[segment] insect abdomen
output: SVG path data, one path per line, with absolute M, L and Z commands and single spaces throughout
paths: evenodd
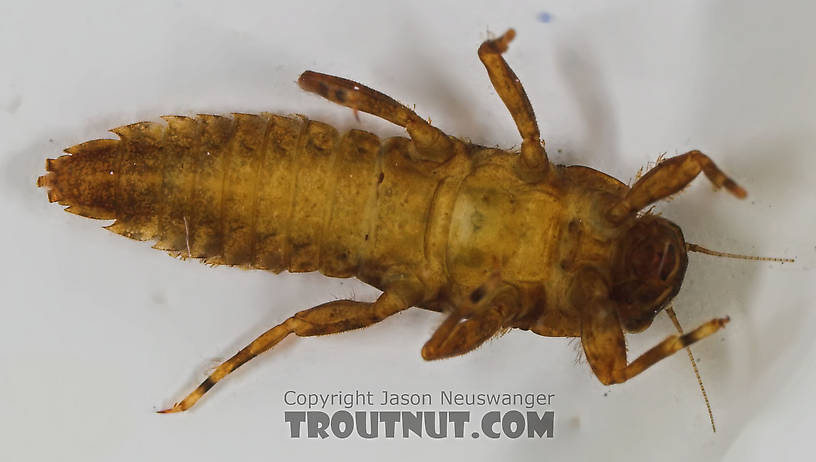
M 143 122 L 113 129 L 121 140 L 94 140 L 65 150 L 71 155 L 47 160 L 48 175 L 38 178 L 38 185 L 49 187 L 49 199 L 68 206 L 70 212 L 93 218 L 117 220 L 107 229 L 134 239 L 157 241 L 155 247 L 183 257 L 204 258 L 208 263 L 245 266 L 273 270 L 309 271 L 318 270 L 328 275 L 349 276 L 356 272 L 371 221 L 369 217 L 377 186 L 379 139 L 373 134 L 353 129 L 341 137 L 335 129 L 323 123 L 274 115 L 234 114 L 234 118 L 206 115 L 191 118 L 175 116 L 165 117 L 167 124 Z

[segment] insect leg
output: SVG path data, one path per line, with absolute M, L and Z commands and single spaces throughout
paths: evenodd
M 631 362 L 627 364 L 626 348 L 623 334 L 612 302 L 594 304 L 590 309 L 582 310 L 582 325 L 581 340 L 588 361 L 598 379 L 606 385 L 625 382 L 661 360 L 718 331 L 728 322 L 728 318 L 713 319 L 703 324 L 696 329 L 681 336 L 672 335 Z
M 339 300 L 327 303 L 299 312 L 261 335 L 229 359 L 220 365 L 192 392 L 172 407 L 158 412 L 167 413 L 185 411 L 195 404 L 202 396 L 218 382 L 243 364 L 271 348 L 292 333 L 302 337 L 337 333 L 369 326 L 411 306 L 414 301 L 407 301 L 394 293 L 386 292 L 381 295 L 376 302 L 368 303 L 345 300 Z
M 627 363 L 625 339 L 615 302 L 609 299 L 608 289 L 602 276 L 593 270 L 587 269 L 579 273 L 570 294 L 571 304 L 580 310 L 581 322 L 581 341 L 587 360 L 598 379 L 605 385 L 624 382 L 637 375 L 662 359 L 700 340 L 713 334 L 723 327 L 730 320 L 726 318 L 714 319 L 683 335 L 672 335 L 631 362 Z
M 486 68 L 492 84 L 513 117 L 522 138 L 521 155 L 525 166 L 530 169 L 545 172 L 549 169 L 549 162 L 541 140 L 539 131 L 534 112 L 524 89 L 518 78 L 506 62 L 502 56 L 515 36 L 515 30 L 509 29 L 499 38 L 483 42 L 478 50 L 479 57 Z
M 457 312 L 451 313 L 424 345 L 421 352 L 422 356 L 425 360 L 433 360 L 447 358 L 464 354 L 473 350 L 498 333 L 503 327 L 505 317 L 501 306 L 496 306 L 477 316 L 461 322 L 462 316 Z
M 635 183 L 622 200 L 614 205 L 607 213 L 608 219 L 615 223 L 619 223 L 650 204 L 680 191 L 694 179 L 702 171 L 716 187 L 723 187 L 740 199 L 746 197 L 746 191 L 719 169 L 709 157 L 699 151 L 695 150 L 669 159 L 657 165 Z
M 315 93 L 333 102 L 350 108 L 356 111 L 362 111 L 384 119 L 399 126 L 405 127 L 415 144 L 418 152 L 423 158 L 438 162 L 444 162 L 454 154 L 456 149 L 461 149 L 465 146 L 460 141 L 450 137 L 405 106 L 386 95 L 357 82 L 334 76 L 305 70 L 298 79 L 298 84 L 303 90 Z

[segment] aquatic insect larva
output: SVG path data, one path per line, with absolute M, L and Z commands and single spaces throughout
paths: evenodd
M 199 258 L 207 263 L 289 272 L 318 271 L 333 277 L 355 277 L 384 291 L 374 303 L 338 299 L 297 313 L 266 332 L 214 370 L 200 386 L 166 412 L 185 411 L 229 373 L 293 333 L 299 336 L 321 335 L 366 327 L 413 306 L 444 313 L 445 319 L 420 351 L 429 361 L 467 353 L 503 330 L 517 327 L 543 336 L 580 337 L 590 367 L 603 384 L 623 383 L 664 358 L 720 330 L 729 318 L 715 318 L 686 334 L 671 336 L 631 362 L 627 359 L 624 332 L 642 332 L 679 291 L 687 266 L 687 251 L 706 251 L 685 241 L 678 225 L 642 209 L 681 190 L 701 172 L 715 185 L 742 199 L 747 192 L 721 171 L 708 156 L 696 150 L 663 161 L 630 187 L 603 173 L 586 167 L 554 165 L 547 157 L 531 106 L 520 82 L 501 56 L 514 36 L 512 29 L 497 39 L 484 42 L 477 51 L 493 85 L 513 117 L 522 139 L 519 153 L 472 144 L 446 134 L 398 102 L 357 82 L 307 70 L 297 81 L 303 89 L 350 108 L 377 116 L 405 128 L 411 137 L 383 139 L 356 129 L 343 134 L 328 125 L 300 117 L 236 114 L 231 118 L 211 115 L 163 117 L 167 124 L 143 122 L 113 129 L 120 139 L 93 140 L 67 149 L 68 155 L 46 161 L 47 172 L 36 184 L 48 188 L 48 200 L 69 206 L 67 211 L 95 219 L 116 219 L 107 229 L 137 240 L 156 240 L 155 248 L 183 258 Z

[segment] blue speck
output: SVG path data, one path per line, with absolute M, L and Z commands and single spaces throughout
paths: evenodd
M 552 18 L 551 14 L 547 12 L 540 12 L 537 16 L 538 21 L 542 22 L 543 23 L 547 23 L 551 22 Z

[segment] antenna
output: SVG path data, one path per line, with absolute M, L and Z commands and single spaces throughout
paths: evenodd
M 787 258 L 764 257 L 743 255 L 717 251 L 708 249 L 696 244 L 686 243 L 686 247 L 687 251 L 696 252 L 721 257 L 759 261 L 771 261 L 783 263 L 792 263 L 796 260 Z
M 687 252 L 696 252 L 719 257 L 758 261 L 768 261 L 784 263 L 792 263 L 796 260 L 787 258 L 765 257 L 742 255 L 712 250 L 693 243 L 686 243 L 686 248 Z M 709 415 L 713 432 L 716 432 L 716 429 L 708 397 L 702 382 L 699 371 L 690 348 L 686 347 L 687 352 L 700 387 Z M 683 336 L 684 332 L 671 305 L 665 309 L 668 316 L 669 316 L 678 332 Z
M 696 252 L 719 257 L 758 261 L 768 261 L 784 263 L 792 263 L 796 260 L 788 258 L 764 257 L 735 254 L 731 253 L 712 250 L 693 243 L 686 243 L 686 248 L 687 252 Z M 686 349 L 703 396 L 709 415 L 713 432 L 716 432 L 716 428 L 708 397 L 702 382 L 699 371 L 690 348 L 686 346 Z M 665 309 L 667 313 L 678 332 L 683 336 L 684 332 L 671 305 Z
M 691 352 L 690 347 L 687 346 L 686 349 L 694 371 L 707 408 L 712 428 L 712 431 L 716 433 L 716 427 L 714 421 L 713 415 L 708 397 L 702 382 L 698 368 Z M 682 335 L 685 334 L 677 318 L 672 306 L 668 306 L 665 310 L 668 316 L 669 316 L 678 332 Z

